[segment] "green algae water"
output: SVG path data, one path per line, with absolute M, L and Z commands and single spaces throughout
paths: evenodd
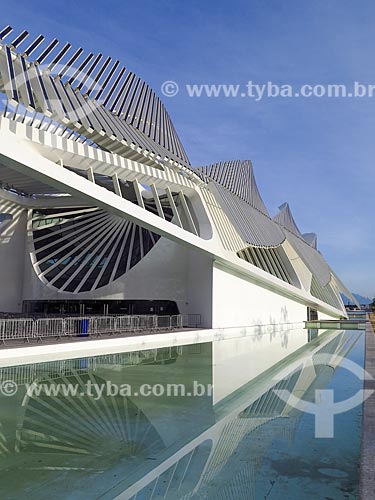
M 346 360 L 363 368 L 364 348 L 364 331 L 310 331 L 295 329 L 259 333 L 246 337 L 212 342 L 18 366 L 0 369 L 2 393 L 0 399 L 0 499 L 118 499 L 146 500 L 165 499 L 260 500 L 357 499 L 358 494 L 361 421 L 361 404 L 334 416 L 334 432 L 332 437 L 316 437 L 316 417 L 307 411 L 309 403 L 316 404 L 317 391 L 332 391 L 335 403 L 348 400 L 363 388 L 361 378 L 346 366 Z

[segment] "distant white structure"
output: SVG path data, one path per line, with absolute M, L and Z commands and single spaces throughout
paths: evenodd
M 199 168 L 192 167 L 170 119 L 159 98 L 147 84 L 116 61 L 91 53 L 84 57 L 82 48 L 74 52 L 69 43 L 61 47 L 55 39 L 46 46 L 41 35 L 27 45 L 27 31 L 13 38 L 11 27 L 6 27 L 0 34 L 0 91 L 4 97 L 0 127 L 0 311 L 8 312 L 165 314 L 178 312 L 192 315 L 207 327 L 241 326 L 298 322 L 314 316 L 316 311 L 321 319 L 346 315 L 340 292 L 354 299 L 317 250 L 316 234 L 300 234 L 287 204 L 282 205 L 277 216 L 272 220 L 257 189 L 251 161 L 230 161 Z

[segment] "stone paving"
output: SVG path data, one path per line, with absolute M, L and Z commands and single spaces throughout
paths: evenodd
M 361 450 L 360 473 L 360 500 L 371 500 L 375 499 L 375 394 L 374 394 L 363 403 Z M 371 389 L 375 390 L 375 323 L 375 314 L 370 314 L 370 320 L 366 326 L 365 369 L 374 379 L 370 380 L 364 381 L 364 389 Z

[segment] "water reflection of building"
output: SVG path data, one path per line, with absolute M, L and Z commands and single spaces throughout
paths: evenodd
M 263 457 L 274 440 L 280 438 L 292 441 L 301 414 L 281 400 L 275 393 L 276 389 L 286 389 L 292 393 L 297 392 L 301 399 L 314 393 L 315 388 L 321 388 L 327 385 L 332 377 L 338 360 L 337 355 L 343 355 L 352 348 L 358 338 L 357 334 L 347 334 L 343 332 L 335 332 L 322 337 L 312 348 L 300 354 L 293 364 L 292 372 L 276 383 L 274 373 L 258 381 L 254 387 L 254 381 L 249 381 L 248 390 L 243 388 L 237 389 L 238 398 L 231 395 L 218 405 L 220 418 L 201 438 L 206 443 L 209 439 L 212 443 L 212 449 L 196 487 L 191 484 L 191 491 L 186 495 L 179 494 L 179 477 L 171 476 L 172 466 L 140 489 L 132 487 L 118 497 L 124 499 L 153 498 L 153 492 L 156 484 L 164 484 L 164 474 L 169 473 L 169 490 L 163 490 L 159 485 L 159 493 L 167 498 L 199 499 L 203 498 L 223 500 L 248 500 L 256 497 L 255 490 L 255 477 Z M 305 371 L 306 354 L 313 365 Z M 193 449 L 200 449 L 195 439 Z M 189 472 L 196 479 L 196 470 Z M 250 398 L 252 402 L 246 406 L 245 401 Z M 261 386 L 269 384 L 268 390 Z M 186 453 L 187 447 L 180 454 Z
M 5 405 L 9 400 L 1 399 L 0 421 L 6 425 L 0 428 L 0 469 L 7 469 L 11 481 L 22 462 L 23 477 L 11 487 L 27 484 L 35 495 L 43 490 L 43 481 L 38 485 L 38 474 L 48 479 L 58 498 L 62 498 L 65 487 L 75 491 L 76 498 L 92 498 L 100 493 L 104 498 L 143 499 L 170 498 L 255 499 L 255 477 L 268 447 L 277 438 L 292 440 L 301 414 L 280 400 L 274 389 L 285 389 L 307 400 L 316 388 L 328 385 L 340 356 L 351 350 L 359 333 L 325 332 L 307 344 L 307 331 L 297 330 L 304 340 L 305 346 L 301 349 L 298 342 L 292 340 L 286 348 L 280 337 L 279 362 L 292 353 L 288 362 L 277 363 L 274 358 L 271 367 L 259 364 L 257 373 L 248 371 L 246 383 L 234 376 L 232 390 L 221 391 L 216 403 L 212 397 L 147 398 L 137 397 L 103 397 L 98 400 L 83 398 L 37 395 L 30 397 L 19 394 L 15 427 L 10 431 L 10 415 Z M 133 353 L 132 359 L 147 358 L 150 362 L 129 364 L 129 355 L 122 359 L 106 357 L 97 364 L 92 357 L 81 369 L 71 367 L 56 377 L 57 366 L 51 363 L 39 369 L 38 378 L 31 377 L 30 382 L 46 381 L 77 384 L 83 388 L 88 380 L 101 385 L 108 380 L 118 383 L 125 381 L 135 386 L 141 382 L 164 384 L 171 381 L 192 387 L 194 379 L 205 384 L 223 380 L 220 368 L 230 377 L 221 348 L 204 344 L 182 347 L 175 351 L 154 352 L 139 354 Z M 232 360 L 232 370 L 238 367 L 240 347 L 250 347 L 246 339 L 221 342 L 227 346 L 228 358 Z M 269 336 L 253 340 L 257 348 L 247 351 L 248 364 L 261 354 L 263 347 L 269 343 Z M 68 485 L 61 471 L 70 472 Z M 306 355 L 312 363 L 304 370 Z M 0 490 L 9 486 L 7 478 Z M 168 352 L 173 363 L 168 365 Z
M 19 385 L 30 383 L 36 379 L 39 381 L 59 379 L 59 378 L 79 374 L 83 374 L 95 372 L 106 365 L 132 366 L 146 364 L 173 363 L 182 351 L 181 347 L 178 346 L 174 347 L 169 347 L 130 352 L 110 354 L 94 357 L 52 361 L 47 363 L 32 363 L 24 365 L 0 368 L 0 381 L 12 380 Z
M 0 425 L 0 456 L 3 455 L 7 455 L 9 451 L 7 447 L 7 444 L 6 439 L 3 433 L 3 430 L 1 422 Z

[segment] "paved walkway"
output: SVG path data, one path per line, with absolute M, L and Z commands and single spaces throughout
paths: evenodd
M 363 403 L 362 429 L 361 448 L 360 473 L 360 500 L 375 500 L 375 394 L 374 394 Z M 375 314 L 370 314 L 370 321 L 366 325 L 365 370 L 375 379 Z M 375 380 L 369 380 L 364 382 L 364 389 L 375 389 Z

